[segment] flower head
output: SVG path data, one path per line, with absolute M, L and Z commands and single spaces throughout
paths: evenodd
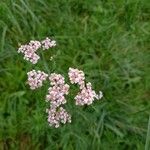
M 75 99 L 76 101 L 76 105 L 83 105 L 87 104 L 88 105 L 92 104 L 97 95 L 95 91 L 93 89 L 92 91 L 92 86 L 90 82 L 86 84 L 86 87 L 82 88 L 80 92 L 76 95 Z
M 56 41 L 54 40 L 52 40 L 47 37 L 46 39 L 41 42 L 43 50 L 46 50 L 52 47 L 55 47 L 56 45 Z
M 61 123 L 65 124 L 68 123 L 66 122 L 71 123 L 71 116 L 63 107 L 59 107 L 61 108 L 58 108 L 58 110 L 54 108 L 47 109 L 46 111 L 48 114 L 48 119 L 49 125 L 54 127 L 57 128 L 59 127 Z
M 23 45 L 20 46 L 18 50 L 18 53 L 23 53 L 24 55 L 24 59 L 31 62 L 32 64 L 36 64 L 40 58 L 40 56 L 36 54 L 36 51 L 40 48 L 41 48 L 42 46 L 43 50 L 48 49 L 52 47 L 56 46 L 56 41 L 52 40 L 51 40 L 47 37 L 46 39 L 41 42 L 40 41 L 32 40 L 27 44 Z
M 50 84 L 53 85 L 63 85 L 65 82 L 65 78 L 60 74 L 53 73 L 49 76 Z
M 69 73 L 68 71 L 69 78 L 71 83 L 73 84 L 76 83 L 74 84 L 79 84 L 81 88 L 82 88 L 84 84 L 85 76 L 84 72 L 80 70 L 72 68 L 69 68 Z
M 66 100 L 64 95 L 68 95 L 70 86 L 67 84 L 65 84 L 65 81 L 63 76 L 59 74 L 53 73 L 49 76 L 50 84 L 53 86 L 48 89 L 48 94 L 46 96 L 46 101 L 50 101 L 52 107 L 55 108 L 59 107 L 61 105 L 66 103 Z
M 44 79 L 45 81 L 48 76 L 47 74 L 43 72 L 38 70 L 38 71 L 33 70 L 27 73 L 28 77 L 28 79 L 27 83 L 29 84 L 31 90 L 32 89 L 33 90 L 37 88 L 42 87 Z
M 22 45 L 20 46 L 18 50 L 18 53 L 20 53 L 20 52 L 24 54 L 24 59 L 31 62 L 31 63 L 36 64 L 40 58 L 39 55 L 38 56 L 35 52 L 41 47 L 41 43 L 38 41 L 33 41 L 33 40 L 28 43 L 30 44 Z

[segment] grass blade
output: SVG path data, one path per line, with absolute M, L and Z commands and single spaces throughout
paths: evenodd
M 148 126 L 146 139 L 145 150 L 150 150 L 150 115 L 149 118 Z

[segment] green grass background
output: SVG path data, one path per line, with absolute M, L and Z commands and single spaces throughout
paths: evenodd
M 148 65 L 150 58 L 150 4 L 149 0 L 0 0 L 0 149 L 5 150 L 111 150 L 150 150 L 150 95 L 149 91 L 150 85 L 150 70 Z M 73 67 L 84 70 L 86 76 L 86 80 L 92 82 L 93 86 L 96 91 L 102 90 L 104 94 L 102 101 L 96 101 L 93 105 L 86 107 L 78 107 L 74 105 L 74 98 L 77 87 L 71 87 L 71 94 L 67 97 L 68 103 L 65 107 L 72 114 L 72 123 L 63 126 L 57 129 L 49 127 L 46 119 L 47 115 L 45 112 L 47 105 L 44 99 L 47 92 L 48 83 L 43 87 L 32 92 L 26 83 L 27 76 L 26 73 L 32 69 L 39 69 L 49 73 L 54 72 L 63 74 L 68 82 L 67 72 L 69 67 Z M 39 54 L 42 58 L 37 65 L 33 65 L 23 60 L 23 56 L 17 53 L 17 49 L 20 43 L 25 43 L 32 39 L 41 40 L 47 36 L 57 40 L 57 47 Z M 50 57 L 54 55 L 54 60 L 50 62 Z

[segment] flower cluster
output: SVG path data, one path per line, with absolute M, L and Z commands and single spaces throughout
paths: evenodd
M 43 82 L 48 79 L 49 79 L 50 83 L 51 86 L 48 88 L 48 92 L 46 96 L 46 101 L 50 103 L 50 107 L 45 111 L 48 113 L 48 118 L 47 118 L 49 125 L 54 127 L 57 128 L 62 124 L 71 123 L 71 115 L 61 106 L 67 103 L 65 96 L 69 94 L 70 85 L 69 87 L 69 85 L 65 83 L 65 78 L 60 74 L 52 73 L 49 75 L 42 71 L 38 70 L 39 71 L 33 70 L 27 73 L 28 78 L 27 82 L 32 90 L 36 89 L 43 86 Z M 101 99 L 103 96 L 103 94 L 100 90 L 98 95 L 94 90 L 93 91 L 92 85 L 90 82 L 86 83 L 85 80 L 85 76 L 84 71 L 73 68 L 69 68 L 68 76 L 71 83 L 71 84 L 75 84 L 79 85 L 79 91 L 75 97 L 75 104 L 80 106 L 92 104 L 95 99 Z M 51 48 L 56 46 L 56 41 L 52 40 L 47 37 L 48 38 L 46 38 L 40 42 L 41 41 L 31 41 L 27 44 L 23 45 L 22 44 L 18 50 L 18 53 L 20 53 L 24 54 L 24 59 L 31 62 L 31 63 L 36 64 L 40 58 L 41 57 L 37 54 L 37 50 L 41 48 L 44 50 Z M 51 59 L 53 59 L 52 56 Z
M 40 57 L 35 53 L 41 46 L 41 43 L 38 41 L 30 41 L 29 44 L 23 45 L 22 44 L 18 50 L 18 53 L 20 53 L 20 52 L 24 54 L 24 59 L 31 62 L 31 63 L 36 64 Z
M 40 58 L 40 56 L 36 54 L 36 51 L 40 48 L 41 48 L 42 46 L 43 50 L 48 49 L 52 47 L 56 46 L 56 41 L 52 40 L 51 40 L 48 38 L 47 38 L 41 42 L 39 41 L 35 41 L 31 40 L 28 44 L 22 45 L 19 47 L 18 52 L 19 53 L 23 53 L 24 55 L 24 59 L 31 62 L 32 64 L 36 64 Z
M 71 123 L 71 115 L 69 114 L 68 113 L 63 107 L 59 107 L 61 108 L 57 108 L 59 109 L 57 110 L 54 108 L 47 109 L 46 111 L 48 114 L 48 119 L 47 119 L 49 123 L 49 125 L 54 127 L 57 128 L 60 126 L 60 123 L 66 124 L 67 122 L 70 123 Z
M 68 95 L 69 87 L 69 85 L 64 83 L 66 82 L 65 81 L 63 76 L 59 74 L 52 73 L 49 77 L 50 83 L 53 86 L 48 89 L 48 93 L 46 97 L 46 100 L 49 101 L 50 101 L 52 107 L 55 108 L 59 107 L 61 104 L 65 104 L 66 102 L 65 96 L 63 95 Z
M 80 92 L 76 95 L 75 99 L 76 101 L 76 105 L 83 105 L 87 104 L 88 105 L 92 104 L 94 100 L 97 96 L 96 92 L 93 90 L 92 91 L 92 86 L 90 82 L 88 82 L 85 87 L 82 88 Z
M 48 90 L 48 94 L 46 96 L 46 101 L 50 101 L 50 109 L 48 111 L 48 121 L 51 126 L 57 127 L 62 123 L 70 122 L 71 120 L 71 116 L 67 113 L 65 109 L 61 107 L 60 106 L 66 103 L 66 100 L 64 95 L 68 95 L 69 91 L 69 85 L 67 84 L 65 84 L 65 80 L 63 76 L 59 74 L 53 73 L 49 76 L 50 83 L 52 87 L 51 86 Z
M 83 71 L 77 69 L 71 68 L 69 68 L 69 70 L 68 75 L 71 83 L 74 84 L 79 84 L 80 88 L 81 88 L 81 90 L 84 85 L 85 75 Z
M 41 42 L 43 50 L 46 50 L 52 47 L 55 47 L 56 45 L 56 41 L 54 40 L 52 40 L 47 37 L 46 39 Z
M 60 74 L 53 73 L 49 76 L 50 84 L 53 85 L 64 85 L 65 81 L 65 78 Z
M 85 104 L 89 105 L 93 103 L 94 99 L 101 99 L 102 97 L 103 96 L 101 91 L 100 90 L 99 95 L 97 94 L 96 93 L 93 89 L 92 91 L 92 85 L 89 81 L 86 85 L 85 80 L 85 76 L 83 71 L 77 69 L 71 68 L 69 68 L 69 72 L 68 73 L 70 81 L 73 85 L 75 83 L 79 84 L 80 88 L 81 91 L 75 96 L 76 105 L 85 105 Z
M 29 84 L 31 90 L 32 89 L 33 90 L 37 88 L 42 87 L 43 83 L 43 80 L 44 82 L 47 78 L 49 76 L 45 73 L 39 70 L 37 71 L 33 70 L 27 73 L 28 79 L 27 83 Z

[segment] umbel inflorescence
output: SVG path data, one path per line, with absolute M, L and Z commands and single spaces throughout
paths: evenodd
M 70 85 L 65 82 L 65 79 L 63 75 L 54 73 L 48 74 L 42 71 L 38 70 L 32 70 L 27 73 L 27 78 L 28 76 L 27 82 L 30 87 L 31 90 L 34 90 L 43 86 L 43 82 L 48 81 L 50 85 L 46 97 L 45 96 L 45 101 L 49 103 L 49 108 L 45 109 L 48 115 L 47 120 L 50 126 L 57 128 L 62 124 L 71 123 L 71 116 L 63 107 L 63 105 L 67 103 L 66 97 L 64 96 L 69 94 Z M 92 85 L 90 82 L 86 83 L 85 79 L 85 75 L 83 71 L 75 68 L 70 67 L 68 71 L 68 76 L 71 84 L 76 84 L 79 88 L 80 90 L 74 98 L 75 102 L 76 105 L 81 106 L 86 105 L 90 105 L 92 104 L 94 100 L 98 100 L 102 98 L 103 96 L 102 92 L 100 90 L 99 93 L 100 94 L 96 94 L 95 90 L 93 90 Z M 36 64 L 40 58 L 40 57 L 37 53 L 38 50 L 47 50 L 51 48 L 56 46 L 56 41 L 52 40 L 47 37 L 47 38 L 41 41 L 31 41 L 27 44 L 19 46 L 18 53 L 22 53 L 24 55 L 24 59 L 32 63 L 32 64 Z
M 40 42 L 41 41 L 35 41 L 31 40 L 28 44 L 22 45 L 19 47 L 18 52 L 18 53 L 22 53 L 24 55 L 24 59 L 31 62 L 32 64 L 36 64 L 40 58 L 40 56 L 36 53 L 38 49 L 43 48 L 41 49 L 46 50 L 48 49 L 56 46 L 56 41 L 52 40 L 50 40 L 47 36 L 47 38 Z

